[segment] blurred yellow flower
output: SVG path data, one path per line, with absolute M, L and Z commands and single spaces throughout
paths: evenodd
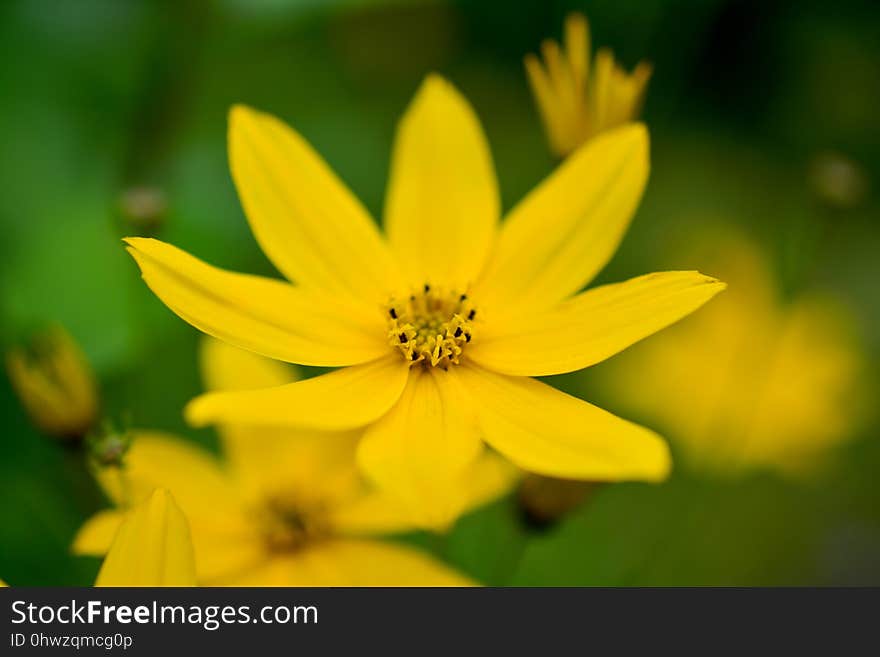
M 564 45 L 562 49 L 556 41 L 547 38 L 541 45 L 542 62 L 535 54 L 527 54 L 524 60 L 528 80 L 540 114 L 551 150 L 559 157 L 566 157 L 586 141 L 601 132 L 635 120 L 640 113 L 652 68 L 647 62 L 640 62 L 631 73 L 627 73 L 615 60 L 611 50 L 599 48 L 591 65 L 589 25 L 585 16 L 577 12 L 567 15 L 564 26 Z
M 238 346 L 282 361 L 343 368 L 319 377 L 262 390 L 210 393 L 193 401 L 185 412 L 190 422 L 256 424 L 354 432 L 359 465 L 372 481 L 420 511 L 424 526 L 441 526 L 454 520 L 453 491 L 488 445 L 525 470 L 555 476 L 594 480 L 663 480 L 670 468 L 667 445 L 656 434 L 529 377 L 576 371 L 601 361 L 697 309 L 725 286 L 697 272 L 663 272 L 580 292 L 613 255 L 640 200 L 648 175 L 648 135 L 643 125 L 628 125 L 590 140 L 515 207 L 501 225 L 498 188 L 488 146 L 477 117 L 465 99 L 446 80 L 429 75 L 404 117 L 396 138 L 385 211 L 386 241 L 365 209 L 300 135 L 273 117 L 238 105 L 232 111 L 229 131 L 231 170 L 252 229 L 268 258 L 295 284 L 220 270 L 160 241 L 138 238 L 126 240 L 147 284 L 174 312 L 200 330 Z
M 203 449 L 176 438 L 153 432 L 138 432 L 122 471 L 110 467 L 99 472 L 99 481 L 120 510 L 99 512 L 84 525 L 74 543 L 75 553 L 103 554 L 127 503 L 140 501 L 155 485 L 171 489 L 190 518 L 200 583 L 211 585 L 463 585 L 470 581 L 416 549 L 377 539 L 373 535 L 413 529 L 410 510 L 366 485 L 356 469 L 355 452 L 358 435 L 354 432 L 297 431 L 224 425 L 220 430 L 226 459 L 222 462 Z M 280 385 L 294 380 L 289 367 L 211 339 L 203 348 L 203 371 L 210 388 L 219 389 Z M 459 512 L 487 502 L 510 488 L 515 470 L 489 453 L 472 466 L 451 495 L 450 503 Z
M 692 466 L 730 475 L 748 469 L 770 469 L 793 475 L 811 474 L 827 460 L 829 449 L 849 438 L 861 415 L 860 353 L 847 313 L 834 301 L 810 293 L 785 304 L 778 297 L 772 276 L 758 248 L 735 235 L 711 240 L 721 245 L 724 253 L 703 258 L 730 282 L 730 292 L 682 325 L 669 330 L 650 343 L 638 346 L 608 366 L 608 382 L 627 408 L 665 426 Z
M 137 586 L 141 587 L 158 586 L 196 586 L 196 574 L 192 542 L 187 520 L 169 492 L 163 489 L 157 489 L 128 513 L 118 524 L 115 534 L 95 583 L 98 587 Z
M 26 348 L 14 348 L 8 352 L 6 361 L 9 378 L 21 401 L 35 425 L 48 434 L 63 438 L 82 438 L 96 422 L 98 411 L 98 395 L 93 374 L 86 358 L 70 334 L 60 326 L 54 326 L 44 332 L 35 335 Z

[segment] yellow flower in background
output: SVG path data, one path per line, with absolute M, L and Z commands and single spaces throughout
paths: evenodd
M 730 282 L 730 292 L 682 325 L 669 330 L 649 344 L 637 346 L 608 366 L 607 381 L 627 408 L 665 427 L 692 466 L 720 473 L 736 473 L 750 469 L 769 469 L 796 475 L 811 474 L 830 458 L 829 450 L 851 437 L 861 415 L 861 356 L 847 313 L 833 300 L 813 294 L 803 295 L 786 304 L 779 299 L 774 280 L 762 254 L 754 245 L 738 236 L 723 236 L 704 241 L 720 245 L 721 253 L 698 255 Z
M 191 522 L 200 583 L 210 585 L 463 585 L 471 582 L 417 549 L 377 539 L 373 536 L 413 529 L 410 510 L 366 485 L 356 468 L 357 432 L 332 433 L 223 425 L 220 431 L 225 457 L 223 461 L 191 443 L 154 432 L 138 432 L 126 459 L 124 470 L 102 469 L 98 479 L 118 509 L 97 514 L 78 532 L 73 551 L 83 554 L 103 554 L 127 503 L 136 502 L 158 485 L 173 491 Z M 203 348 L 203 371 L 210 388 L 219 389 L 280 385 L 295 380 L 289 367 L 211 339 Z M 471 467 L 450 498 L 458 513 L 489 501 L 511 487 L 515 472 L 499 458 L 487 454 Z
M 169 492 L 159 488 L 127 514 L 118 527 L 95 583 L 98 587 L 131 586 L 195 586 L 196 580 L 193 547 L 187 520 Z
M 499 192 L 488 146 L 477 117 L 465 99 L 446 80 L 429 75 L 405 115 L 397 132 L 385 209 L 386 242 L 366 210 L 300 135 L 273 117 L 242 106 L 232 109 L 229 132 L 231 171 L 256 240 L 273 263 L 294 284 L 217 269 L 166 243 L 142 238 L 126 239 L 148 285 L 174 312 L 200 330 L 238 346 L 283 361 L 342 369 L 314 378 L 260 390 L 208 393 L 189 404 L 185 414 L 192 424 L 255 424 L 353 432 L 360 467 L 374 483 L 420 511 L 424 527 L 449 525 L 457 511 L 449 502 L 463 477 L 485 451 L 485 442 L 522 469 L 547 475 L 592 480 L 663 480 L 671 468 L 666 444 L 655 434 L 530 377 L 572 372 L 599 362 L 697 309 L 725 286 L 697 272 L 676 271 L 651 274 L 581 292 L 616 251 L 641 197 L 648 175 L 648 134 L 642 124 L 611 130 L 585 144 L 518 204 L 500 225 Z
M 26 348 L 14 348 L 8 352 L 6 361 L 9 378 L 21 401 L 35 425 L 48 434 L 63 438 L 82 438 L 95 424 L 98 413 L 98 395 L 94 376 L 85 356 L 70 334 L 62 326 L 54 326 L 44 332 L 35 335 Z
M 566 157 L 587 140 L 604 131 L 635 120 L 640 114 L 652 68 L 647 62 L 640 62 L 631 73 L 626 72 L 615 60 L 611 51 L 605 48 L 598 49 L 591 66 L 590 37 L 589 27 L 586 17 L 578 12 L 567 15 L 564 26 L 564 47 L 549 38 L 540 45 L 543 62 L 534 54 L 528 54 L 524 60 L 528 80 L 540 114 L 551 150 L 559 157 Z

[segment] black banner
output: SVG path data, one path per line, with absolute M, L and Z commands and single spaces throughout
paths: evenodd
M 192 650 L 210 650 L 225 654 L 334 654 L 338 651 L 365 650 L 396 654 L 433 653 L 441 649 L 468 655 L 477 650 L 537 652 L 567 648 L 577 652 L 676 649 L 691 646 L 707 650 L 735 647 L 763 652 L 772 646 L 786 650 L 801 647 L 876 652 L 876 625 L 880 596 L 878 589 L 310 589 L 180 589 L 0 588 L 4 634 L 0 640 L 0 654 L 95 654 L 158 655 L 192 654 Z

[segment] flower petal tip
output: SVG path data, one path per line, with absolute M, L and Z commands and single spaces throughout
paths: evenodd
M 440 74 L 435 72 L 431 72 L 425 76 L 411 103 L 411 107 L 419 106 L 425 103 L 430 103 L 432 106 L 438 103 L 447 102 L 466 103 L 464 98 L 452 82 Z
M 230 127 L 235 123 L 255 116 L 259 114 L 259 111 L 243 103 L 236 103 L 231 105 L 228 112 L 228 119 Z
M 644 144 L 645 149 L 649 146 L 650 138 L 648 129 L 645 123 L 639 121 L 626 124 L 617 130 L 619 130 L 621 134 L 627 135 L 627 137 L 640 145 Z
M 707 275 L 700 272 L 695 272 L 703 278 L 702 283 L 713 288 L 715 294 L 719 293 L 727 289 L 728 285 L 727 283 L 721 280 L 710 275 Z
M 211 423 L 213 419 L 211 411 L 210 394 L 206 395 L 201 395 L 193 399 L 187 403 L 183 410 L 183 416 L 186 422 L 191 426 L 198 428 L 204 427 Z
M 429 72 L 423 79 L 420 90 L 445 90 L 451 87 L 452 85 L 444 76 L 436 72 Z
M 652 473 L 646 473 L 645 480 L 651 483 L 660 483 L 668 479 L 672 472 L 673 466 L 673 462 L 670 450 L 667 442 L 658 436 L 656 437 L 661 446 L 658 451 L 656 465 Z
M 142 244 L 151 240 L 153 238 L 133 237 L 125 237 L 121 240 L 127 247 L 134 248 L 138 248 Z

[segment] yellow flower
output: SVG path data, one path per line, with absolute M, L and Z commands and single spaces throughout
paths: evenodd
M 65 438 L 82 438 L 95 423 L 98 411 L 98 396 L 92 371 L 83 353 L 68 332 L 59 326 L 55 326 L 35 337 L 27 348 L 14 348 L 7 355 L 7 370 L 11 381 L 22 403 L 35 424 L 43 431 L 54 436 Z
M 696 272 L 663 272 L 580 292 L 614 254 L 640 199 L 648 174 L 648 135 L 643 125 L 623 126 L 588 142 L 518 204 L 500 225 L 499 193 L 489 150 L 477 117 L 465 99 L 446 80 L 429 75 L 404 117 L 396 137 L 385 211 L 386 242 L 366 210 L 299 134 L 271 116 L 240 106 L 232 110 L 229 130 L 231 170 L 252 229 L 265 254 L 292 283 L 217 269 L 172 246 L 152 239 L 128 238 L 128 245 L 148 285 L 174 312 L 200 330 L 238 346 L 286 362 L 343 368 L 314 378 L 262 390 L 210 393 L 192 401 L 185 413 L 195 426 L 218 422 L 350 431 L 358 438 L 358 464 L 373 482 L 421 510 L 424 526 L 443 526 L 455 517 L 448 500 L 464 474 L 485 450 L 484 442 L 525 470 L 554 476 L 594 480 L 663 480 L 670 466 L 667 446 L 657 435 L 530 377 L 570 372 L 593 365 L 692 312 L 721 290 L 724 284 Z
M 119 524 L 111 545 L 95 582 L 95 586 L 194 586 L 196 582 L 193 548 L 187 520 L 168 491 L 160 489 L 155 491 L 127 515 Z
M 850 437 L 860 417 L 860 354 L 846 313 L 837 303 L 811 293 L 784 304 L 779 300 L 773 279 L 758 248 L 739 237 L 729 236 L 711 240 L 724 246 L 722 255 L 701 256 L 731 283 L 730 292 L 687 322 L 630 351 L 610 366 L 607 382 L 631 409 L 664 425 L 692 466 L 718 473 L 734 474 L 749 469 L 768 469 L 796 475 L 808 475 L 827 461 L 828 450 Z
M 635 120 L 640 113 L 652 68 L 647 62 L 640 62 L 631 73 L 627 73 L 615 60 L 611 51 L 604 48 L 598 49 L 591 69 L 590 62 L 590 38 L 588 22 L 584 14 L 572 13 L 566 17 L 564 28 L 564 49 L 556 41 L 548 39 L 541 44 L 543 63 L 533 54 L 527 55 L 524 61 L 528 79 L 545 129 L 551 150 L 559 157 L 566 157 L 587 140 L 604 131 Z
M 377 534 L 413 529 L 410 509 L 366 486 L 355 465 L 357 432 L 335 433 L 232 426 L 220 427 L 226 461 L 221 462 L 206 451 L 181 440 L 154 432 L 139 432 L 127 456 L 124 470 L 106 469 L 99 473 L 99 481 L 119 509 L 160 485 L 173 491 L 191 521 L 200 583 L 211 585 L 460 585 L 469 581 L 418 550 L 373 538 Z M 211 339 L 203 348 L 203 370 L 210 388 L 219 389 L 280 385 L 293 381 L 291 371 L 284 365 Z M 496 457 L 488 454 L 470 468 L 449 500 L 458 512 L 483 503 L 506 491 L 513 482 L 514 470 Z M 102 554 L 123 511 L 101 511 L 86 523 L 74 542 L 75 553 Z

